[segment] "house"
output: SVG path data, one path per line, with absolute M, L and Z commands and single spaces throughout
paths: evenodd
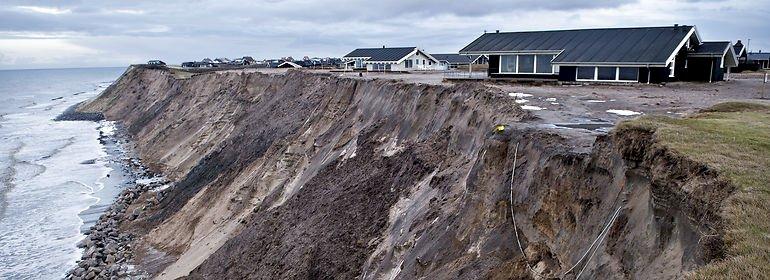
M 733 68 L 732 71 L 735 72 L 740 72 L 744 70 L 746 70 L 747 58 L 747 52 L 746 47 L 742 44 L 741 40 L 737 40 L 737 42 L 733 47 L 734 52 L 736 55 L 738 59 L 738 66 Z
M 212 64 L 210 63 L 205 62 L 201 61 L 202 62 L 198 62 L 192 61 L 194 62 L 183 62 L 181 65 L 181 67 L 190 68 L 207 68 L 212 67 Z
M 200 61 L 204 63 L 208 63 L 210 64 L 215 62 L 209 58 L 205 58 L 202 60 Z
M 732 43 L 728 41 L 716 41 L 712 42 L 703 42 L 688 53 L 685 62 L 686 71 L 684 71 L 685 80 L 696 81 L 708 81 L 708 82 L 725 80 L 729 75 L 731 68 L 738 66 L 738 58 L 735 53 Z
M 150 60 L 146 63 L 149 65 L 159 66 L 163 66 L 167 64 L 166 63 L 160 60 Z
M 465 55 L 485 55 L 489 57 L 488 77 L 495 78 L 553 80 L 572 82 L 634 82 L 657 83 L 681 80 L 698 80 L 713 81 L 722 80 L 724 69 L 738 65 L 732 47 L 719 58 L 710 52 L 712 45 L 700 46 L 704 43 L 695 26 L 674 25 L 663 27 L 609 28 L 542 31 L 485 33 L 458 52 Z M 713 64 L 715 69 L 711 71 L 696 68 Z M 690 60 L 689 54 L 696 54 Z
M 342 59 L 346 68 L 361 69 L 365 69 L 368 71 L 401 71 L 440 70 L 439 61 L 434 58 L 429 54 L 415 47 L 389 47 L 387 48 L 383 46 L 382 48 L 362 48 L 356 49 L 346 55 Z
M 750 51 L 747 55 L 747 64 L 751 65 L 755 65 L 755 68 L 762 69 L 770 69 L 770 53 L 765 52 L 764 54 L 760 49 L 760 51 L 755 53 Z
M 304 67 L 294 62 L 290 61 L 284 61 L 284 62 L 278 65 L 277 68 L 302 68 Z
M 477 64 L 481 64 L 480 62 L 483 60 L 484 56 L 480 55 L 472 55 L 450 54 L 431 54 L 431 56 L 438 60 L 441 70 L 456 69 L 459 67 L 468 67 L 468 65 Z
M 214 61 L 214 63 L 221 64 L 227 64 L 231 62 L 231 60 L 227 58 L 223 58 L 225 57 L 221 58 L 216 58 Z
M 241 58 L 237 58 L 229 62 L 229 64 L 234 65 L 252 65 L 256 64 L 256 60 L 249 56 L 245 56 Z

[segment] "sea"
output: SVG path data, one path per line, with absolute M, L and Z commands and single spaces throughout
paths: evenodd
M 96 96 L 110 85 L 124 72 L 126 68 L 84 68 L 80 69 L 0 70 L 0 279 L 60 279 L 75 266 L 83 251 L 75 245 L 85 237 L 84 233 L 110 204 L 128 179 L 115 157 L 115 150 L 99 140 L 101 135 L 114 132 L 114 124 L 107 121 L 53 121 L 57 116 L 71 106 Z

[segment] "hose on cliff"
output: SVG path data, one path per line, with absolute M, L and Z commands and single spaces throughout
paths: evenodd
M 530 265 L 527 257 L 525 253 L 521 244 L 517 228 L 514 209 L 513 204 L 513 191 L 515 171 L 518 151 L 519 144 L 518 141 L 515 147 L 513 163 L 511 178 L 510 191 L 510 204 L 511 216 L 513 224 L 516 241 L 521 253 L 525 260 L 525 263 L 536 280 L 542 278 Z
M 587 267 L 593 257 L 598 250 L 599 245 L 603 242 L 604 238 L 608 235 L 609 229 L 614 222 L 623 206 L 619 206 L 615 212 L 609 222 L 602 231 L 594 242 L 596 246 L 583 267 L 577 275 L 575 279 L 579 279 L 582 274 Z M 571 270 L 564 274 L 571 272 L 571 271 L 576 265 L 582 261 L 582 257 Z M 589 247 L 589 251 L 592 249 Z M 598 239 L 598 243 L 596 243 L 597 241 Z M 583 257 L 585 257 L 585 253 L 584 255 Z
M 568 270 L 561 275 L 561 278 L 563 278 L 572 271 L 591 253 L 583 268 L 580 270 L 575 279 L 579 279 L 591 260 L 598 250 L 598 248 L 608 234 L 610 228 L 619 215 L 619 213 L 623 206 L 619 206 L 615 211 L 608 222 L 586 251 L 576 263 Z M 527 256 L 523 249 L 518 232 L 515 216 L 514 208 L 513 191 L 515 172 L 519 145 L 518 141 L 515 147 L 510 188 L 510 207 L 515 236 L 518 247 L 525 259 L 525 262 L 528 268 L 536 279 L 542 278 L 529 264 Z

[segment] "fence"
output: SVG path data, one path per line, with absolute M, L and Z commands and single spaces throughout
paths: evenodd
M 487 78 L 487 73 L 485 72 L 479 72 L 457 71 L 447 71 L 443 73 L 444 80 L 445 79 L 457 79 L 478 80 L 482 80 Z

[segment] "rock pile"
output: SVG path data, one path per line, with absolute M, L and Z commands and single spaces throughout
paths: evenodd
M 134 236 L 129 233 L 121 233 L 119 227 L 122 222 L 139 218 L 147 208 L 159 203 L 165 196 L 165 192 L 161 190 L 167 186 L 168 181 L 159 176 L 151 179 L 138 180 L 137 184 L 122 191 L 111 206 L 99 219 L 97 223 L 86 232 L 86 237 L 77 246 L 85 250 L 83 255 L 77 263 L 77 267 L 71 270 L 65 275 L 65 279 L 79 280 L 84 279 L 144 279 L 142 275 L 132 269 L 128 262 L 132 257 L 131 242 Z M 143 201 L 137 200 L 148 191 L 156 193 Z M 129 207 L 134 210 L 128 211 Z

